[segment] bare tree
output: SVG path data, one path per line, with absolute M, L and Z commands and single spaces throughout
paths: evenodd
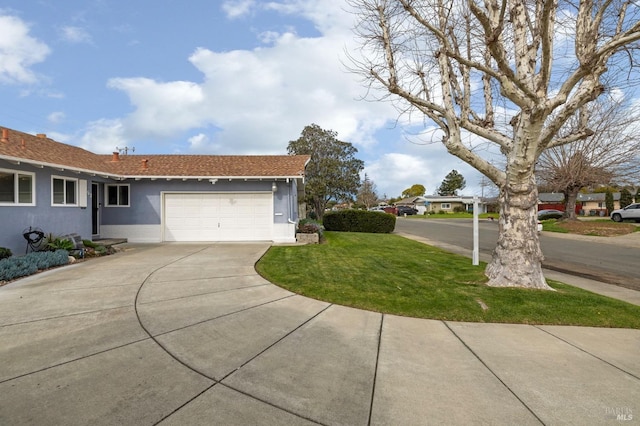
M 546 1 L 512 0 L 347 0 L 357 16 L 355 32 L 361 43 L 361 49 L 350 53 L 352 68 L 362 76 L 374 95 L 380 89 L 398 103 L 399 110 L 409 113 L 418 112 L 436 126 L 446 149 L 484 174 L 500 188 L 500 232 L 494 255 L 486 270 L 490 285 L 550 289 L 543 276 L 541 265 L 543 257 L 536 231 L 537 190 L 534 169 L 539 156 L 546 149 L 583 139 L 593 133 L 586 120 L 573 133 L 558 136 L 558 132 L 570 118 L 605 91 L 605 75 L 612 83 L 625 58 L 634 59 L 634 45 L 640 38 L 639 6 L 631 0 L 550 0 Z M 479 148 L 481 143 L 495 147 L 501 152 L 505 168 L 499 170 Z M 470 143 L 470 135 L 475 135 L 476 144 Z
M 367 176 L 369 175 L 365 173 L 363 181 L 358 191 L 357 196 L 357 203 L 364 205 L 367 209 L 375 206 L 378 202 L 378 197 L 376 191 L 376 186 L 374 182 Z
M 614 182 L 618 184 L 633 184 L 640 176 L 640 143 L 639 130 L 640 113 L 619 100 L 603 97 L 582 109 L 582 114 L 587 114 L 593 134 L 587 138 L 568 144 L 551 148 L 543 152 L 538 162 L 537 169 L 538 178 L 549 190 L 564 193 L 565 219 L 577 220 L 575 211 L 578 194 L 581 189 L 589 186 L 608 185 Z M 568 133 L 575 131 L 585 117 L 575 116 L 568 121 L 566 128 Z

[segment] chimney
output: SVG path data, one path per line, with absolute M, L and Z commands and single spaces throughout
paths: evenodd
M 142 169 L 144 170 L 148 169 L 148 159 L 144 159 L 142 160 L 141 161 L 142 165 Z
M 8 129 L 4 128 L 2 130 L 2 136 L 0 140 L 2 142 L 7 143 L 9 142 L 8 137 L 9 133 Z
M 24 148 L 22 149 L 26 148 L 26 143 L 24 137 L 22 137 L 21 140 L 21 148 Z
M 112 154 L 112 158 L 111 162 L 116 162 L 120 161 L 119 154 L 119 152 L 113 152 Z
M 39 133 L 35 135 L 39 138 L 47 138 L 47 135 L 43 133 Z

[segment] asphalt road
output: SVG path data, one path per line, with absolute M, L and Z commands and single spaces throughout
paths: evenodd
M 545 257 L 543 264 L 545 268 L 556 270 L 634 289 L 640 291 L 640 248 L 634 248 L 619 246 L 612 244 L 563 238 L 552 233 L 543 233 L 540 237 L 542 250 Z M 399 218 L 396 224 L 396 231 L 414 235 L 471 250 L 473 246 L 472 220 L 454 220 L 441 219 L 435 220 L 423 220 Z M 479 246 L 481 254 L 490 255 L 495 247 L 498 235 L 498 222 L 480 221 L 479 226 Z

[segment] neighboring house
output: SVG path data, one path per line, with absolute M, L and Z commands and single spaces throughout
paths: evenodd
M 594 216 L 607 216 L 605 199 L 606 193 L 579 193 L 577 198 L 576 213 L 581 215 Z M 564 211 L 564 194 L 560 193 L 540 193 L 538 209 L 556 209 Z M 618 209 L 620 205 L 620 192 L 612 193 L 614 201 L 614 209 Z
M 310 156 L 280 155 L 276 156 L 152 155 L 98 155 L 80 148 L 53 141 L 43 134 L 33 135 L 3 128 L 0 141 L 0 247 L 8 247 L 16 254 L 23 253 L 27 246 L 22 232 L 32 227 L 56 235 L 76 233 L 87 239 L 126 237 L 130 242 L 197 241 L 257 241 L 294 242 L 304 186 L 304 170 Z
M 606 193 L 599 193 L 585 194 L 579 193 L 577 201 L 581 203 L 581 214 L 595 216 L 593 215 L 605 216 L 611 212 L 607 212 L 605 200 Z M 614 210 L 620 208 L 620 192 L 612 193 L 614 202 Z
M 473 212 L 474 196 L 437 196 L 425 196 L 406 198 L 395 203 L 397 205 L 405 205 L 413 207 L 418 210 L 418 214 L 435 213 L 442 211 L 449 213 L 452 213 L 456 210 L 461 210 L 469 212 Z M 479 213 L 486 213 L 486 203 L 481 199 L 479 199 Z

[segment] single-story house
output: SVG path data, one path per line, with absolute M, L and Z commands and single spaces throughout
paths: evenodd
M 587 194 L 579 193 L 577 201 L 581 203 L 582 214 L 591 216 L 595 215 L 604 216 L 610 214 L 607 210 L 605 201 L 606 193 L 597 193 Z M 620 192 L 612 193 L 614 204 L 614 210 L 620 208 Z
M 606 193 L 579 193 L 577 198 L 576 213 L 581 215 L 592 216 L 604 216 L 608 214 L 607 212 L 605 199 Z M 564 194 L 560 193 L 540 193 L 539 198 L 538 209 L 553 209 L 564 210 Z M 612 193 L 614 204 L 614 209 L 620 208 L 620 192 Z
M 261 241 L 294 242 L 296 225 L 301 215 L 300 201 L 304 190 L 304 172 L 310 156 L 282 155 L 243 156 L 225 155 L 122 155 L 116 152 L 111 155 L 100 155 L 77 147 L 54 141 L 43 134 L 34 135 L 3 128 L 0 139 L 0 247 L 8 247 L 16 254 L 23 252 L 27 242 L 22 234 L 33 227 L 54 235 L 79 234 L 83 239 L 126 238 L 131 242 Z
M 434 195 L 428 196 L 424 196 L 412 197 L 403 199 L 395 203 L 397 205 L 406 205 L 417 209 L 419 214 L 443 212 L 452 213 L 456 210 L 462 209 L 464 211 L 473 212 L 474 196 L 440 196 Z M 479 198 L 479 213 L 486 213 L 486 204 L 483 199 Z

